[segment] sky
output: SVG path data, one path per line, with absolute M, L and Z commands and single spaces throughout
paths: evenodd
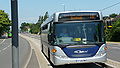
M 74 11 L 85 10 L 100 10 L 107 7 L 119 2 L 120 2 L 120 0 L 18 0 L 18 7 L 19 11 L 18 9 L 19 13 L 18 11 L 19 15 L 19 27 L 21 23 L 25 22 L 32 23 L 36 23 L 39 17 L 40 16 L 44 15 L 46 11 L 47 12 L 48 10 L 49 16 L 53 14 L 55 12 L 64 11 L 64 7 L 65 5 L 65 10 L 67 11 L 71 11 L 76 10 Z M 0 10 L 4 10 L 7 14 L 8 12 L 10 19 L 11 17 L 11 0 L 0 0 Z M 103 11 L 102 12 L 103 16 L 109 15 L 110 14 L 115 13 L 119 14 L 120 12 L 120 4 L 117 5 Z

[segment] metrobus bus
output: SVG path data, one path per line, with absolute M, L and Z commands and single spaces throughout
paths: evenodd
M 102 15 L 100 11 L 65 11 L 63 12 L 57 12 L 55 13 L 50 17 L 42 24 L 41 25 L 41 35 L 40 33 L 41 41 L 41 50 L 50 61 L 55 65 L 73 64 L 84 63 L 92 63 L 96 62 L 101 63 L 105 62 L 107 58 L 106 55 L 106 51 L 107 49 L 104 34 L 104 25 L 102 19 Z

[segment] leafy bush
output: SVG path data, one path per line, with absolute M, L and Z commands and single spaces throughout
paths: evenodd
M 113 29 L 107 29 L 105 30 L 106 34 L 106 39 L 109 41 L 113 41 L 120 42 L 120 19 L 117 20 L 117 21 L 113 23 L 112 28 Z
M 9 31 L 10 28 L 8 27 L 11 25 L 11 21 L 9 19 L 8 14 L 3 11 L 5 10 L 0 10 L 0 36 L 4 33 Z

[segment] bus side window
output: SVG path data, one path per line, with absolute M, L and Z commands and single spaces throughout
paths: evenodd
M 44 30 L 48 28 L 48 25 L 46 25 L 42 27 L 42 30 Z
M 47 28 L 48 30 L 48 25 L 49 24 L 45 25 L 42 27 L 42 31 L 40 31 L 44 34 L 47 34 L 48 32 Z
M 53 42 L 54 37 L 53 32 L 53 27 L 51 23 L 49 23 L 48 26 L 49 33 L 48 34 L 48 40 L 51 45 Z

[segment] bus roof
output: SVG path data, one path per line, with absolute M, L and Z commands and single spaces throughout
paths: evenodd
M 100 17 L 102 16 L 100 11 L 90 11 L 86 10 L 84 11 L 69 11 L 57 12 L 53 13 L 56 15 L 59 15 L 61 13 L 66 13 L 79 12 L 98 12 L 100 15 Z M 41 26 L 41 27 L 47 24 L 48 24 L 48 22 L 53 20 L 53 15 L 50 17 L 44 22 L 43 23 Z M 101 19 L 103 18 L 99 18 Z
M 99 11 L 64 11 L 62 12 L 56 12 L 55 14 L 63 13 L 67 13 L 76 12 L 95 12 L 102 13 Z

